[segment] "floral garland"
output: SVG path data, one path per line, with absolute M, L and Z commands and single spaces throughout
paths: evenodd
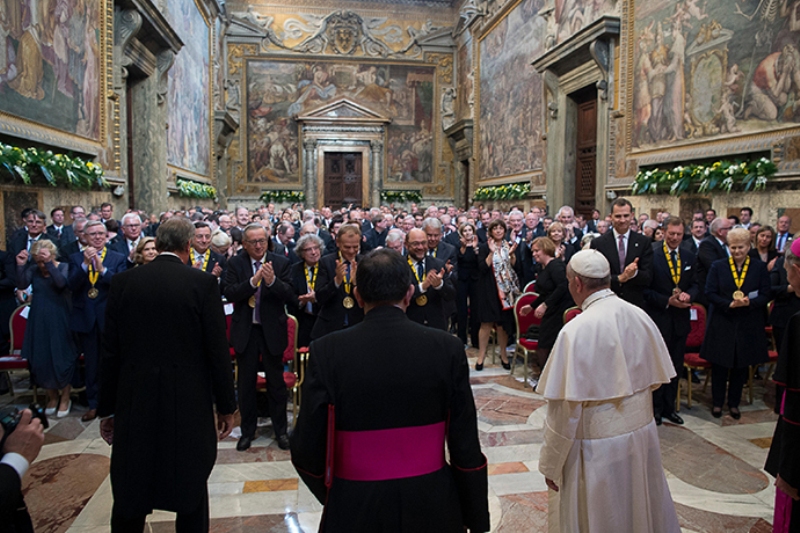
M 414 202 L 416 203 L 421 202 L 423 197 L 420 191 L 414 190 L 385 190 L 380 193 L 381 200 L 388 203 L 401 202 Z
M 0 168 L 4 169 L 14 180 L 19 179 L 27 185 L 33 184 L 36 177 L 43 177 L 47 184 L 54 187 L 61 186 L 83 189 L 88 189 L 95 185 L 101 188 L 107 188 L 111 186 L 105 179 L 102 167 L 98 164 L 73 156 L 62 154 L 55 154 L 51 151 L 34 148 L 23 149 L 18 147 L 0 143 Z
M 734 188 L 746 192 L 751 190 L 756 191 L 765 189 L 768 181 L 777 171 L 777 166 L 768 158 L 761 158 L 755 161 L 718 161 L 708 166 L 694 164 L 675 167 L 671 170 L 654 169 L 638 172 L 631 190 L 635 195 L 668 193 L 676 197 L 685 192 L 694 192 L 695 185 L 697 193 L 704 193 L 716 190 L 723 190 L 729 194 Z
M 512 184 L 495 186 L 481 187 L 476 190 L 473 196 L 473 200 L 517 200 L 525 198 L 530 192 L 530 182 Z
M 176 182 L 180 196 L 202 199 L 215 199 L 217 196 L 217 191 L 215 187 L 197 182 L 178 178 Z
M 303 191 L 291 190 L 266 190 L 261 193 L 260 200 L 265 203 L 278 202 L 303 203 L 305 200 L 305 194 Z

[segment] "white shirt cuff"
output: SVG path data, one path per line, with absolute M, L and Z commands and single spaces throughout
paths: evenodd
M 11 452 L 4 455 L 0 460 L 0 464 L 6 464 L 12 467 L 18 474 L 21 480 L 29 467 L 29 463 L 22 455 L 15 453 Z

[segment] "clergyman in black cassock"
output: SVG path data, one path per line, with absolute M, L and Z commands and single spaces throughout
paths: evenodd
M 475 405 L 469 383 L 469 372 L 463 346 L 456 336 L 411 322 L 403 312 L 415 291 L 406 259 L 391 249 L 375 250 L 359 263 L 356 295 L 366 314 L 362 323 L 312 342 L 298 423 L 292 438 L 292 460 L 299 474 L 324 507 L 320 532 L 444 533 L 483 532 L 489 530 L 487 466 L 478 438 Z M 449 464 L 445 461 L 444 442 L 449 450 Z

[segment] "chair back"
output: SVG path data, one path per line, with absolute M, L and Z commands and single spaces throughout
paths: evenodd
M 686 345 L 687 349 L 692 348 L 698 350 L 703 344 L 706 327 L 707 313 L 705 306 L 695 303 L 691 305 L 690 312 L 692 316 L 690 322 L 690 331 L 687 338 Z
M 535 309 L 525 316 L 520 315 L 520 310 L 526 305 L 532 305 L 538 297 L 538 294 L 526 292 L 519 297 L 515 303 L 514 308 L 514 313 L 516 325 L 516 335 L 517 339 L 522 338 L 530 326 L 536 324 L 541 324 L 541 319 L 535 317 Z
M 294 360 L 297 349 L 298 335 L 298 323 L 296 318 L 292 315 L 287 315 L 287 345 L 282 358 L 284 364 Z
M 26 309 L 29 309 L 30 303 L 24 303 L 15 309 L 12 314 L 10 320 L 10 337 L 11 355 L 20 355 L 25 336 L 25 332 L 27 324 L 27 312 L 23 313 Z
M 565 325 L 572 320 L 582 313 L 582 308 L 575 306 L 566 310 L 563 315 L 563 322 Z
M 535 293 L 536 291 L 536 280 L 532 281 L 527 284 L 526 285 L 523 290 L 523 293 Z

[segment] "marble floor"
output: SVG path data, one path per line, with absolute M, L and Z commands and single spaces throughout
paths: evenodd
M 702 385 L 694 385 L 694 408 L 687 409 L 684 396 L 680 413 L 686 421 L 684 427 L 666 423 L 658 428 L 664 467 L 683 531 L 702 533 L 766 533 L 772 531 L 774 480 L 762 470 L 777 418 L 770 407 L 774 391 L 766 383 L 756 382 L 754 404 L 742 403 L 742 420 L 736 421 L 726 414 L 719 420 L 710 415 L 710 390 L 702 392 Z M 545 481 L 537 469 L 542 439 L 545 401 L 523 385 L 520 363 L 514 377 L 488 359 L 483 372 L 472 371 L 471 380 L 479 416 L 480 439 L 489 462 L 489 497 L 492 531 L 508 533 L 546 531 L 547 495 Z M 24 479 L 24 491 L 37 533 L 108 533 L 112 501 L 108 468 L 111 449 L 99 437 L 99 422 L 81 423 L 82 409 L 77 406 L 67 419 L 52 418 L 42 452 Z M 260 531 L 275 533 L 316 532 L 321 515 L 321 506 L 299 480 L 290 462 L 289 452 L 280 450 L 271 437 L 271 427 L 262 427 L 252 448 L 244 453 L 235 451 L 236 439 L 229 438 L 219 444 L 218 461 L 209 479 L 211 530 L 218 533 Z M 147 529 L 155 533 L 174 531 L 174 514 L 158 511 L 149 517 Z M 473 365 L 476 352 L 472 348 L 467 352 Z M 16 401 L 21 405 L 31 399 L 24 396 Z M 2 397 L 0 404 L 10 402 L 9 396 Z

